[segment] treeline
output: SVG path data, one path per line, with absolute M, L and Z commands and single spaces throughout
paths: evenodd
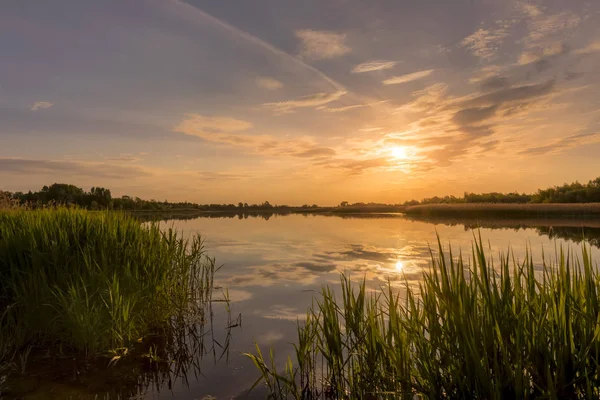
M 130 196 L 113 197 L 110 190 L 102 187 L 93 187 L 88 191 L 74 185 L 58 183 L 47 186 L 36 192 L 0 192 L 0 198 L 8 199 L 21 204 L 26 204 L 32 208 L 53 204 L 74 205 L 89 209 L 137 210 L 156 211 L 186 210 L 246 213 L 253 211 L 273 211 L 294 210 L 300 212 L 319 212 L 326 210 L 333 212 L 351 211 L 372 212 L 396 211 L 404 206 L 435 204 L 495 203 L 516 204 L 539 203 L 593 203 L 600 202 L 600 177 L 585 184 L 576 182 L 539 190 L 535 194 L 516 193 L 503 193 L 493 192 L 480 194 L 465 192 L 462 197 L 450 196 L 425 198 L 420 201 L 414 200 L 408 201 L 403 204 L 357 203 L 342 202 L 336 207 L 321 208 L 316 204 L 303 204 L 302 206 L 274 205 L 267 201 L 259 204 L 251 204 L 240 202 L 236 204 L 200 204 L 189 202 L 174 202 L 151 200 L 146 200 Z
M 586 184 L 583 184 L 577 181 L 569 184 L 566 183 L 561 186 L 556 186 L 545 189 L 539 189 L 536 193 L 532 194 L 519 193 L 515 192 L 509 193 L 501 193 L 495 192 L 478 194 L 465 192 L 462 197 L 450 196 L 425 198 L 420 201 L 414 200 L 408 201 L 403 204 L 407 206 L 433 204 L 449 204 L 472 203 L 510 203 L 514 204 L 537 203 L 591 203 L 600 202 L 600 177 L 590 181 Z
M 57 183 L 44 187 L 40 190 L 35 192 L 30 191 L 26 193 L 20 192 L 1 192 L 0 194 L 24 205 L 26 204 L 33 208 L 55 204 L 66 205 L 74 205 L 88 209 L 140 210 L 153 211 L 159 211 L 182 210 L 247 212 L 255 210 L 271 210 L 287 209 L 291 207 L 284 205 L 272 205 L 268 201 L 258 204 L 251 204 L 239 202 L 238 204 L 200 204 L 188 202 L 174 202 L 150 200 L 146 200 L 130 196 L 113 197 L 110 190 L 102 187 L 93 187 L 88 191 L 74 185 Z M 318 208 L 317 205 L 304 205 L 305 208 Z

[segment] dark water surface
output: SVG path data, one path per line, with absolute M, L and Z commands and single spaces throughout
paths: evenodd
M 390 281 L 400 288 L 405 279 L 416 284 L 430 262 L 429 246 L 437 247 L 436 231 L 446 248 L 450 243 L 456 255 L 459 249 L 468 254 L 478 227 L 484 243 L 491 246 L 488 252 L 495 256 L 511 247 L 517 259 L 523 259 L 528 245 L 532 249 L 534 260 L 541 261 L 543 248 L 547 259 L 554 257 L 555 245 L 579 249 L 583 235 L 597 246 L 600 235 L 600 223 L 592 221 L 537 220 L 519 221 L 467 221 L 443 220 L 416 221 L 397 215 L 370 217 L 308 216 L 272 216 L 268 220 L 258 217 L 200 218 L 189 220 L 169 221 L 164 223 L 188 233 L 199 233 L 205 237 L 207 251 L 223 266 L 217 275 L 217 285 L 228 288 L 234 314 L 242 313 L 242 327 L 232 332 L 229 363 L 206 364 L 203 372 L 205 376 L 177 388 L 173 392 L 149 393 L 147 398 L 167 398 L 198 399 L 208 395 L 218 398 L 246 398 L 245 392 L 257 379 L 257 370 L 239 353 L 253 350 L 255 341 L 265 350 L 273 348 L 278 359 L 282 361 L 294 350 L 290 343 L 295 341 L 297 320 L 302 320 L 316 293 L 324 284 L 338 285 L 340 271 L 359 279 L 365 276 L 370 287 L 376 288 Z M 600 260 L 600 250 L 594 245 L 591 251 L 595 260 Z M 264 398 L 264 394 L 257 390 L 249 398 Z
M 510 246 L 517 259 L 523 259 L 528 245 L 532 250 L 534 260 L 541 261 L 543 248 L 547 259 L 555 257 L 555 246 L 563 245 L 578 250 L 583 236 L 591 241 L 593 258 L 600 261 L 600 222 L 592 221 L 538 220 L 514 220 L 466 221 L 448 219 L 420 221 L 408 219 L 401 215 L 356 216 L 288 215 L 289 216 L 249 217 L 199 218 L 161 222 L 166 227 L 173 227 L 187 234 L 198 233 L 204 237 L 207 252 L 222 266 L 216 276 L 215 298 L 222 297 L 221 292 L 226 290 L 231 301 L 230 315 L 233 320 L 241 313 L 241 325 L 228 330 L 231 323 L 224 303 L 215 303 L 211 337 L 217 344 L 184 373 L 158 384 L 146 382 L 137 398 L 160 399 L 198 399 L 265 398 L 265 392 L 256 388 L 249 396 L 247 392 L 259 376 L 253 365 L 240 353 L 254 351 L 254 343 L 258 343 L 265 353 L 273 347 L 277 360 L 283 362 L 293 351 L 292 342 L 296 341 L 296 323 L 304 318 L 306 311 L 323 284 L 339 285 L 340 272 L 348 273 L 357 280 L 365 277 L 370 288 L 377 288 L 390 282 L 400 290 L 405 281 L 416 284 L 430 264 L 429 244 L 437 251 L 436 231 L 446 249 L 450 242 L 455 255 L 460 248 L 464 254 L 468 254 L 478 229 L 490 255 L 496 257 Z M 223 353 L 220 346 L 228 342 L 227 331 L 231 334 L 227 353 Z M 65 391 L 54 398 L 68 398 Z

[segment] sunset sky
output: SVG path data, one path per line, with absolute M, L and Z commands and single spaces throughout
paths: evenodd
M 37 190 L 43 185 L 60 182 L 111 188 L 114 196 L 124 194 L 170 201 L 303 203 L 336 204 L 343 200 L 393 203 L 435 195 L 461 195 L 465 191 L 527 191 L 575 180 L 586 181 L 600 175 L 600 2 L 596 0 L 515 1 L 511 0 L 170 0 L 3 0 L 0 4 L 0 189 L 15 191 Z

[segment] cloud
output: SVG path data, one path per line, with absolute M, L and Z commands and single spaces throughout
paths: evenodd
M 457 112 L 452 119 L 456 123 L 459 125 L 469 125 L 473 124 L 478 123 L 491 118 L 495 115 L 499 105 L 494 105 L 487 107 L 478 107 L 463 109 Z
M 30 108 L 30 110 L 35 111 L 37 111 L 41 109 L 47 109 L 53 106 L 53 103 L 45 101 L 37 101 L 39 102 L 35 102 Z
M 393 68 L 397 63 L 396 61 L 376 60 L 375 61 L 371 61 L 359 64 L 351 71 L 354 73 L 361 73 L 375 71 L 379 71 Z
M 319 109 L 324 111 L 333 113 L 342 112 L 358 108 L 362 108 L 368 106 L 364 104 L 358 104 L 354 105 L 346 106 L 334 108 L 328 108 L 324 107 L 320 108 Z
M 509 81 L 507 77 L 503 76 L 492 76 L 480 82 L 480 89 L 485 92 L 489 91 L 493 91 L 507 88 L 509 85 Z
M 476 56 L 483 59 L 491 59 L 495 54 L 503 40 L 507 35 L 507 30 L 503 28 L 501 28 L 494 30 L 480 29 L 464 39 L 461 43 L 461 45 L 471 51 Z
M 531 4 L 520 3 L 521 12 L 528 18 L 526 22 L 528 31 L 527 35 L 522 40 L 523 46 L 523 50 L 518 60 L 519 65 L 524 65 L 544 60 L 546 58 L 566 54 L 569 50 L 564 41 L 570 37 L 581 22 L 581 17 L 569 11 L 565 11 L 553 14 L 545 14 L 542 9 Z
M 198 177 L 200 180 L 209 181 L 237 180 L 247 178 L 249 176 L 245 174 L 234 173 L 222 172 L 212 172 L 207 171 L 203 172 L 198 172 Z
M 175 132 L 183 133 L 187 135 L 196 136 L 213 141 L 236 144 L 252 140 L 238 135 L 230 135 L 229 133 L 241 132 L 252 128 L 252 123 L 245 121 L 228 117 L 217 117 L 205 116 L 198 114 L 187 114 L 185 119 L 174 128 Z
M 555 89 L 555 82 L 553 79 L 548 81 L 537 84 L 534 84 L 511 87 L 500 90 L 487 94 L 479 96 L 465 102 L 465 105 L 472 107 L 479 107 L 493 105 L 497 105 L 509 102 L 520 101 L 524 101 L 549 94 Z
M 297 157 L 309 158 L 329 156 L 333 156 L 337 153 L 333 149 L 325 147 L 313 147 L 308 149 L 300 151 L 294 154 Z
M 151 175 L 147 170 L 137 166 L 127 166 L 104 163 L 98 163 L 74 161 L 56 160 L 47 160 L 0 157 L 0 171 L 15 174 L 38 175 L 50 175 L 54 178 L 63 177 L 68 177 L 73 175 L 96 178 L 127 179 L 149 176 Z
M 526 2 L 525 2 L 518 3 L 519 7 L 520 7 L 522 12 L 531 18 L 534 18 L 539 16 L 543 14 L 540 8 L 533 4 Z
M 556 14 L 546 15 L 540 13 L 532 17 L 528 24 L 529 30 L 530 30 L 528 40 L 527 46 L 531 47 L 531 46 L 536 45 L 550 37 L 564 37 L 565 31 L 568 31 L 577 27 L 582 19 L 579 16 L 568 11 L 564 11 Z
M 574 54 L 581 55 L 585 55 L 590 54 L 596 52 L 600 52 L 600 40 L 591 43 L 586 46 L 586 47 L 578 49 L 574 51 Z
M 262 105 L 274 110 L 278 113 L 283 114 L 293 112 L 296 108 L 317 107 L 337 100 L 347 93 L 346 91 L 339 91 L 331 93 L 319 93 L 300 97 L 296 99 L 287 101 L 266 103 Z
M 257 86 L 269 90 L 275 90 L 279 89 L 283 87 L 283 84 L 279 81 L 275 79 L 266 77 L 260 77 L 262 78 L 257 78 L 255 82 L 256 82 Z
M 343 160 L 335 166 L 339 168 L 349 170 L 352 175 L 357 175 L 361 174 L 370 169 L 385 167 L 388 167 L 390 164 L 388 158 L 384 157 L 379 157 L 375 158 L 359 160 Z
M 123 153 L 118 156 L 108 157 L 105 159 L 111 161 L 128 162 L 136 162 L 140 160 L 140 158 L 128 153 Z
M 346 35 L 328 31 L 299 30 L 295 32 L 296 37 L 301 40 L 300 56 L 314 60 L 335 58 L 348 53 L 352 50 L 345 45 Z
M 538 101 L 553 93 L 556 87 L 555 80 L 550 80 L 534 84 L 510 86 L 508 79 L 499 75 L 488 75 L 486 70 L 487 79 L 477 80 L 483 87 L 483 91 L 456 97 L 449 95 L 447 86 L 443 84 L 436 84 L 413 93 L 414 100 L 398 109 L 398 113 L 415 120 L 409 124 L 411 134 L 406 135 L 386 134 L 380 146 L 389 148 L 390 145 L 409 146 L 418 149 L 418 158 L 411 160 L 411 172 L 425 172 L 435 168 L 447 166 L 466 158 L 474 156 L 481 157 L 481 154 L 492 151 L 502 144 L 506 144 L 509 139 L 505 138 L 501 140 L 493 137 L 498 127 L 515 127 L 509 123 L 508 114 L 514 120 L 519 114 L 523 115 L 526 110 L 530 111 Z
M 425 70 L 412 73 L 400 76 L 395 76 L 391 78 L 384 80 L 382 84 L 388 85 L 397 84 L 401 84 L 413 81 L 424 78 L 432 74 L 435 71 L 432 69 L 430 70 Z
M 600 142 L 600 132 L 595 132 L 591 133 L 587 133 L 572 135 L 562 139 L 555 140 L 547 145 L 530 147 L 518 153 L 522 155 L 537 156 L 543 155 L 558 154 L 568 149 L 579 146 L 583 144 L 598 143 Z
M 188 114 L 180 123 L 173 128 L 174 132 L 200 137 L 204 140 L 216 143 L 251 148 L 257 153 L 265 155 L 297 157 L 302 158 L 323 158 L 335 155 L 335 150 L 321 146 L 306 138 L 300 139 L 281 140 L 269 135 L 254 135 L 243 133 L 253 125 L 249 122 L 227 117 L 208 117 L 197 114 Z
M 541 46 L 533 50 L 526 51 L 522 52 L 520 56 L 518 61 L 519 65 L 525 65 L 538 62 L 542 62 L 548 59 L 567 54 L 570 50 L 570 47 L 566 44 L 562 42 L 556 42 L 550 44 L 546 46 Z
M 326 262 L 297 262 L 291 265 L 305 269 L 309 271 L 316 272 L 332 272 L 336 270 L 336 266 L 334 263 Z
M 316 68 L 308 64 L 299 58 L 285 52 L 269 43 L 231 25 L 207 13 L 198 7 L 181 0 L 174 0 L 173 4 L 177 5 L 180 17 L 185 18 L 194 22 L 203 24 L 207 23 L 225 30 L 238 37 L 248 43 L 263 49 L 276 56 L 280 57 L 284 60 L 311 71 L 319 76 L 328 83 L 338 90 L 344 90 L 343 86 Z M 172 8 L 171 3 L 168 8 Z
M 198 114 L 187 114 L 183 120 L 173 128 L 173 132 L 182 133 L 191 136 L 195 136 L 211 142 L 230 145 L 256 147 L 267 142 L 270 138 L 264 135 L 260 136 L 240 133 L 245 131 L 253 127 L 252 123 L 246 121 L 228 117 L 215 117 L 205 116 Z

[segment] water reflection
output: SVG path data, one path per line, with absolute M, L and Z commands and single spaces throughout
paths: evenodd
M 541 236 L 546 236 L 552 239 L 560 239 L 573 242 L 578 244 L 584 241 L 595 247 L 600 248 L 600 222 L 596 219 L 515 219 L 478 219 L 443 217 L 406 217 L 412 220 L 426 222 L 434 224 L 443 224 L 449 226 L 463 226 L 465 230 L 473 230 L 482 228 L 493 230 L 511 230 L 518 231 L 531 229 Z
M 469 254 L 476 230 L 480 229 L 484 243 L 491 243 L 486 250 L 494 258 L 511 247 L 516 259 L 523 259 L 528 245 L 532 248 L 534 260 L 541 261 L 542 249 L 554 250 L 554 244 L 576 246 L 584 236 L 594 245 L 593 258 L 599 259 L 600 222 L 586 221 L 542 220 L 497 221 L 435 219 L 431 220 L 409 219 L 401 215 L 277 215 L 229 216 L 213 215 L 201 218 L 168 221 L 163 224 L 191 233 L 199 233 L 205 237 L 207 250 L 223 266 L 216 277 L 216 284 L 228 288 L 234 312 L 244 315 L 243 333 L 233 336 L 230 343 L 231 357 L 228 364 L 205 365 L 201 377 L 187 387 L 174 387 L 172 397 L 191 399 L 210 395 L 220 398 L 244 398 L 257 377 L 255 368 L 239 353 L 252 350 L 255 342 L 273 347 L 276 361 L 282 364 L 293 350 L 290 343 L 296 340 L 296 323 L 306 318 L 306 310 L 318 296 L 321 286 L 328 283 L 337 291 L 340 272 L 346 272 L 354 279 L 366 279 L 368 288 L 375 289 L 390 282 L 401 291 L 406 282 L 416 286 L 430 267 L 431 251 L 437 252 L 437 233 L 446 252 L 451 244 L 454 255 Z M 251 393 L 252 398 L 265 398 L 264 393 L 256 390 Z M 151 398 L 163 398 L 154 394 Z
M 114 350 L 105 358 L 87 360 L 68 357 L 53 356 L 52 360 L 42 354 L 38 354 L 26 361 L 25 374 L 11 373 L 10 377 L 0 389 L 0 398 L 21 398 L 110 399 L 114 398 L 131 399 L 170 397 L 202 379 L 203 373 L 219 364 L 227 364 L 230 356 L 230 347 L 234 332 L 241 327 L 241 315 L 232 315 L 225 300 L 214 299 L 212 303 L 203 304 L 201 313 L 183 314 L 173 317 L 168 325 L 160 327 L 156 332 L 140 339 L 132 347 Z

